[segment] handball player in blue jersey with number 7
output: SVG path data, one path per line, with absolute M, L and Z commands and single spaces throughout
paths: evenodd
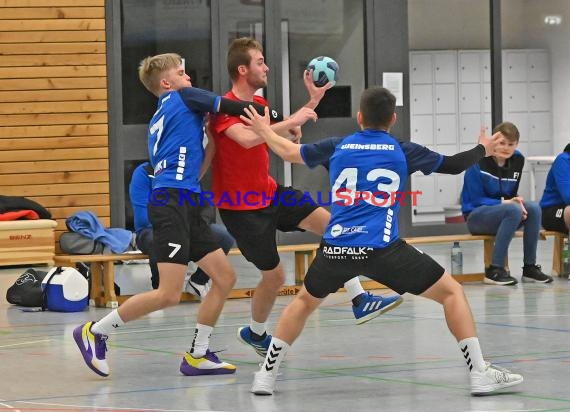
M 193 261 L 213 279 L 211 289 L 200 303 L 194 335 L 180 365 L 180 372 L 185 375 L 206 375 L 229 374 L 236 372 L 235 366 L 219 360 L 216 354 L 209 350 L 210 335 L 222 309 L 223 305 L 235 282 L 235 273 L 207 224 L 202 218 L 199 197 L 201 191 L 199 179 L 211 156 L 205 154 L 203 146 L 203 127 L 205 114 L 212 113 L 242 114 L 248 103 L 229 100 L 207 91 L 192 87 L 191 79 L 185 72 L 181 57 L 172 53 L 145 58 L 139 66 L 139 78 L 146 88 L 158 98 L 158 106 L 150 122 L 148 136 L 149 159 L 154 170 L 153 192 L 149 198 L 149 216 L 153 229 L 153 253 L 158 263 L 160 282 L 158 289 L 133 296 L 98 322 L 89 322 L 76 328 L 73 335 L 87 366 L 100 376 L 108 376 L 110 371 L 106 358 L 106 341 L 110 332 L 128 322 L 155 311 L 175 305 L 179 302 L 188 262 Z M 275 120 L 279 120 L 279 115 L 272 110 Z M 257 110 L 263 113 L 263 106 L 258 105 Z M 303 124 L 307 119 L 299 119 Z
M 431 299 L 443 305 L 447 324 L 466 360 L 470 375 L 471 393 L 475 395 L 489 393 L 521 383 L 523 377 L 484 361 L 470 308 L 460 284 L 434 260 L 399 238 L 398 229 L 399 197 L 393 198 L 392 193 L 404 192 L 408 175 L 414 172 L 456 174 L 492 153 L 500 134 L 489 138 L 481 134 L 477 147 L 453 156 L 444 156 L 417 144 L 400 142 L 388 132 L 396 120 L 394 96 L 386 88 L 374 87 L 363 91 L 357 120 L 361 130 L 346 137 L 326 139 L 313 144 L 296 145 L 272 132 L 267 114 L 263 117 L 251 109 L 242 119 L 264 138 L 270 149 L 286 161 L 306 164 L 310 167 L 321 165 L 328 168 L 333 199 L 332 215 L 316 257 L 307 273 L 302 290 L 284 310 L 279 320 L 266 357 L 260 371 L 256 373 L 251 391 L 258 395 L 272 395 L 278 368 L 288 349 L 300 334 L 308 317 L 320 304 L 327 295 L 337 291 L 350 276 L 363 275 L 384 284 L 400 294 L 407 292 Z

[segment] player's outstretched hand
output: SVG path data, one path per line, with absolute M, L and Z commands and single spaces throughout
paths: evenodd
M 248 108 L 243 109 L 247 115 L 240 115 L 240 119 L 253 129 L 254 132 L 259 133 L 266 128 L 270 130 L 270 125 L 269 108 L 266 106 L 264 109 L 264 116 L 259 115 L 253 106 L 249 104 Z
M 314 110 L 307 107 L 302 107 L 296 112 L 292 114 L 290 119 L 293 121 L 296 126 L 301 126 L 310 120 L 316 121 L 318 117 Z
M 325 94 L 327 90 L 333 87 L 333 84 L 330 82 L 321 87 L 315 86 L 313 79 L 313 69 L 309 70 L 305 70 L 304 73 L 303 78 L 305 86 L 306 87 L 310 97 L 310 101 L 314 102 L 314 103 L 318 104 Z
M 485 148 L 486 156 L 492 156 L 494 153 L 499 140 L 502 136 L 501 132 L 498 132 L 489 137 L 486 134 L 486 128 L 482 126 L 480 133 L 478 143 L 483 145 Z

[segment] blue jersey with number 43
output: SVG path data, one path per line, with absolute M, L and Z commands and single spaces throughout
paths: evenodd
M 439 167 L 443 159 L 442 155 L 417 144 L 401 142 L 385 131 L 367 129 L 343 138 L 330 138 L 314 144 L 301 145 L 301 154 L 306 164 L 310 167 L 321 165 L 328 168 L 333 201 L 331 218 L 323 238 L 327 243 L 338 246 L 355 246 L 377 248 L 384 248 L 398 239 L 398 215 L 401 202 L 412 202 L 412 196 L 408 193 L 404 193 L 408 175 L 418 170 L 428 175 Z
M 204 114 L 210 112 L 215 113 L 218 106 L 220 97 L 211 92 L 197 88 L 190 87 L 162 94 L 159 98 L 157 110 L 154 114 L 149 125 L 148 140 L 149 159 L 154 170 L 153 188 L 183 188 L 196 192 L 200 192 L 199 173 L 204 157 L 203 140 L 203 132 Z

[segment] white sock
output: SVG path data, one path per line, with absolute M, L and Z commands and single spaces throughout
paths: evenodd
M 256 334 L 262 336 L 265 332 L 266 334 L 266 324 L 264 321 L 263 323 L 257 322 L 252 318 L 250 322 L 250 328 L 252 332 Z
M 195 359 L 203 357 L 206 353 L 209 346 L 209 340 L 214 327 L 197 323 L 195 331 L 195 335 L 190 349 L 190 353 Z
M 355 297 L 361 294 L 365 293 L 365 292 L 362 286 L 358 277 L 354 277 L 345 283 L 344 286 L 352 301 Z
M 100 334 L 108 336 L 112 330 L 121 327 L 126 323 L 120 317 L 117 308 L 110 313 L 94 324 L 91 329 L 92 333 Z
M 287 352 L 290 347 L 290 345 L 276 337 L 273 337 L 270 343 L 268 352 L 261 368 L 261 371 L 267 372 L 276 375 L 279 367 Z
M 485 362 L 482 353 L 478 338 L 476 337 L 471 337 L 462 340 L 458 342 L 459 347 L 466 362 L 470 372 L 475 371 L 483 371 L 485 368 Z

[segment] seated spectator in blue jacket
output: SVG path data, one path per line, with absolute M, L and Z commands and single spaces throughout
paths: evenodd
M 564 233 L 568 234 L 570 227 L 570 144 L 568 144 L 562 153 L 557 156 L 547 176 L 545 188 L 540 203 L 542 210 L 542 224 L 545 229 Z
M 129 195 L 132 205 L 134 213 L 134 222 L 137 246 L 141 251 L 149 256 L 149 263 L 151 271 L 151 281 L 153 289 L 157 289 L 159 284 L 159 275 L 157 263 L 152 254 L 153 231 L 148 215 L 148 204 L 149 196 L 152 190 L 153 169 L 149 162 L 144 162 L 135 169 L 132 175 L 129 187 Z M 193 272 L 189 278 L 185 286 L 185 291 L 193 294 L 199 297 L 205 296 L 209 289 L 209 277 L 203 270 L 197 267 L 193 262 L 189 262 L 190 267 L 189 272 Z M 234 244 L 235 240 L 228 232 L 223 225 L 213 223 L 215 216 L 215 210 L 213 206 L 210 208 L 205 208 L 205 211 L 212 212 L 207 215 L 202 217 L 210 224 L 210 228 L 226 255 Z
M 515 125 L 505 121 L 494 128 L 493 133 L 501 132 L 502 136 L 492 156 L 484 158 L 465 172 L 464 183 L 461 196 L 462 208 L 470 234 L 495 235 L 495 243 L 493 251 L 491 266 L 485 269 L 485 283 L 499 285 L 514 285 L 518 281 L 504 268 L 509 246 L 517 229 L 523 227 L 523 261 L 522 282 L 552 283 L 552 277 L 543 273 L 540 266 L 536 264 L 536 255 L 541 223 L 541 210 L 537 202 L 527 201 L 517 194 L 524 164 L 524 156 L 517 150 L 520 134 Z

